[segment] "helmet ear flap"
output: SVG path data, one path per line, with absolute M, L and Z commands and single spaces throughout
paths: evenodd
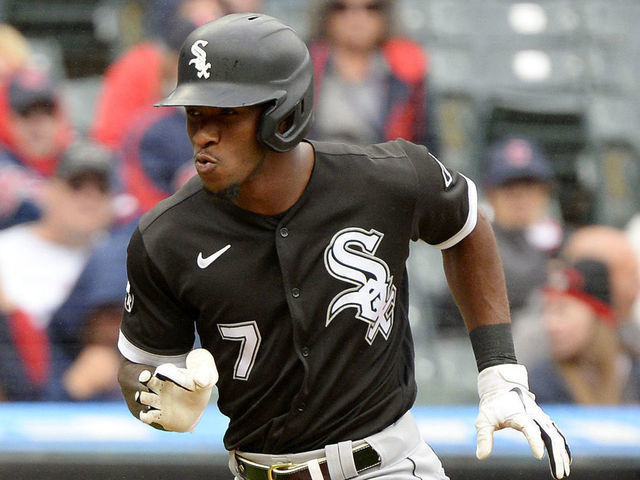
M 281 152 L 289 151 L 297 145 L 310 128 L 312 120 L 313 100 L 313 84 L 310 83 L 309 88 L 292 109 L 287 112 L 282 111 L 282 104 L 284 99 L 275 102 L 265 108 L 262 115 L 258 134 L 259 140 L 270 148 L 276 151 Z M 284 122 L 284 130 L 281 131 Z

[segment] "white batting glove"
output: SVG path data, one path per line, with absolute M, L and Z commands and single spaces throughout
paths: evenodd
M 139 381 L 147 386 L 151 392 L 140 391 L 136 392 L 136 401 L 148 407 L 148 410 L 140 412 L 140 420 L 148 424 L 156 423 L 166 430 L 181 432 L 193 432 L 209 402 L 212 390 L 218 379 L 218 374 L 213 357 L 206 349 L 199 348 L 191 351 L 186 358 L 186 368 L 180 368 L 172 364 L 166 363 L 158 366 L 152 375 L 148 369 L 140 374 Z
M 553 421 L 542 410 L 535 402 L 535 396 L 529 391 L 527 370 L 524 365 L 504 364 L 486 368 L 478 375 L 478 391 L 480 399 L 479 412 L 475 424 L 477 431 L 477 458 L 481 460 L 489 456 L 493 446 L 493 432 L 508 427 L 521 431 L 528 441 L 534 456 L 539 459 L 543 458 L 545 446 L 548 453 L 551 473 L 555 479 L 562 479 L 570 474 L 571 455 L 568 445 L 564 437 Z

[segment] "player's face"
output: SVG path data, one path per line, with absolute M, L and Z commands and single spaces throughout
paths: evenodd
M 244 185 L 255 178 L 260 171 L 267 153 L 267 148 L 257 141 L 257 132 L 262 106 L 256 106 L 233 108 L 205 107 L 186 107 L 187 119 L 187 132 L 194 148 L 194 159 L 196 170 L 204 186 L 211 192 L 234 201 Z

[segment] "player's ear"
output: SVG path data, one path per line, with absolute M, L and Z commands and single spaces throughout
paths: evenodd
M 294 118 L 294 114 L 293 112 L 285 118 L 279 125 L 278 127 L 278 131 L 280 134 L 284 134 L 286 132 L 290 130 L 293 125 Z

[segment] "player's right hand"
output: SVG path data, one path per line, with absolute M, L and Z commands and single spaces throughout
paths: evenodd
M 136 391 L 135 400 L 148 408 L 140 412 L 140 420 L 148 424 L 160 425 L 163 429 L 178 432 L 193 431 L 198 423 L 209 401 L 213 387 L 219 378 L 213 357 L 206 349 L 200 348 L 191 351 L 186 358 L 186 368 L 180 368 L 172 364 L 166 363 L 158 366 L 152 375 L 148 369 L 141 372 L 139 379 L 150 391 Z
M 539 459 L 543 457 L 545 447 L 548 454 L 551 473 L 555 479 L 562 479 L 570 474 L 571 455 L 567 442 L 555 423 L 542 410 L 536 403 L 534 395 L 529 391 L 527 370 L 523 365 L 506 364 L 486 368 L 478 375 L 478 390 L 480 398 L 479 413 L 475 423 L 477 431 L 477 447 L 476 456 L 480 459 L 488 458 L 493 446 L 493 432 L 503 428 L 513 428 L 522 432 L 525 436 L 535 457 Z

